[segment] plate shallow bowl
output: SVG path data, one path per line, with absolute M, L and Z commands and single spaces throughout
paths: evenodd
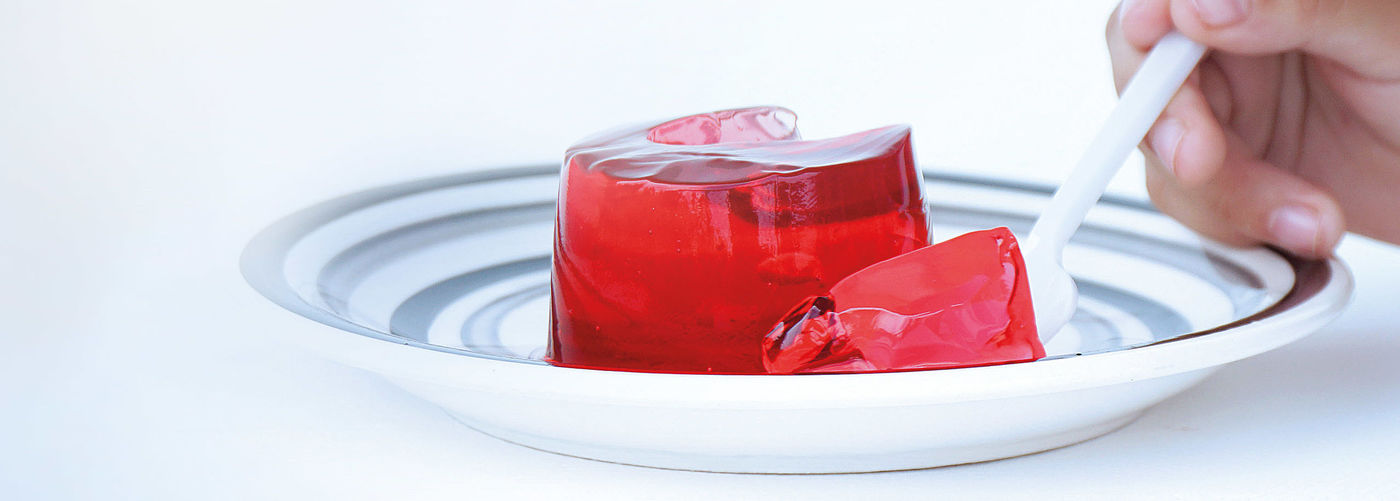
M 1270 350 L 1311 333 L 1339 314 L 1353 287 L 1348 270 L 1338 261 L 1296 261 L 1266 249 L 1233 249 L 1205 242 L 1141 202 L 1107 198 L 1097 206 L 1065 252 L 1066 266 L 1081 286 L 1081 304 L 1069 328 L 1047 345 L 1048 357 L 1032 363 L 936 371 L 800 376 L 659 374 L 560 368 L 540 361 L 548 335 L 548 280 L 557 167 L 543 166 L 484 171 L 393 185 L 338 198 L 293 214 L 259 234 L 244 252 L 241 270 L 254 288 L 277 304 L 321 324 L 304 324 L 293 337 L 332 358 L 381 374 L 406 390 L 439 405 L 469 427 L 520 445 L 586 458 L 653 467 L 726 472 L 821 473 L 897 470 L 976 462 L 1032 453 L 1088 440 L 1129 423 L 1147 408 L 1201 381 L 1219 366 Z M 944 239 L 972 229 L 1005 226 L 1023 235 L 1051 192 L 1047 187 L 936 172 L 927 174 L 935 235 Z

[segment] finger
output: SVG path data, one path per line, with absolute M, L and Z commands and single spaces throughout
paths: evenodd
M 1285 78 L 1287 66 L 1295 63 L 1297 58 L 1292 56 L 1247 56 L 1215 52 L 1202 62 L 1202 90 L 1225 128 L 1241 136 L 1254 156 L 1262 158 L 1268 152 L 1280 118 L 1281 111 L 1293 111 L 1297 100 L 1282 99 L 1286 95 L 1291 97 L 1300 80 Z
M 1192 185 L 1207 181 L 1225 160 L 1225 134 L 1221 127 L 1221 114 L 1214 109 L 1201 90 L 1201 84 L 1210 83 L 1219 88 L 1217 81 L 1223 77 L 1211 67 L 1203 66 L 1203 70 L 1192 76 L 1172 100 L 1145 138 L 1141 147 L 1145 154 L 1154 155 L 1170 173 L 1180 177 L 1180 181 Z M 1122 89 L 1144 58 L 1144 53 L 1136 49 L 1110 24 L 1107 40 L 1113 60 L 1114 78 Z M 1221 106 L 1228 112 L 1228 99 L 1213 99 Z M 1141 4 L 1134 4 L 1133 8 L 1148 8 Z
M 1188 186 L 1199 185 L 1206 182 L 1220 170 L 1225 160 L 1227 144 L 1225 133 L 1197 83 L 1188 83 L 1178 93 L 1164 111 L 1162 116 L 1147 135 L 1145 152 L 1155 157 L 1166 171 L 1171 173 L 1179 183 Z
M 1171 0 L 1170 12 L 1174 25 L 1187 36 L 1208 46 L 1228 52 L 1246 54 L 1264 54 L 1300 50 L 1336 61 L 1368 77 L 1388 80 L 1400 78 L 1400 30 L 1400 3 L 1393 0 Z
M 1146 51 L 1173 28 L 1170 10 L 1170 0 L 1125 0 L 1119 7 L 1116 14 L 1111 20 L 1111 25 L 1121 26 L 1120 32 L 1127 43 L 1138 51 Z
M 1154 159 L 1149 159 L 1148 182 L 1149 193 L 1160 209 L 1200 233 L 1229 244 L 1241 245 L 1269 243 L 1303 257 L 1317 258 L 1329 256 L 1343 233 L 1344 223 L 1337 201 L 1325 191 L 1293 175 L 1262 161 L 1242 156 L 1232 155 L 1221 170 L 1205 185 L 1191 188 L 1177 181 Z M 1231 142 L 1243 141 L 1233 136 Z
M 1117 15 L 1111 16 L 1106 28 L 1105 37 L 1110 56 L 1110 60 L 1116 87 L 1120 93 L 1127 82 L 1140 66 L 1146 55 L 1145 50 L 1136 47 L 1126 39 L 1122 27 Z M 1141 3 L 1139 2 L 1126 2 L 1118 8 L 1120 13 L 1125 9 Z M 1158 1 L 1156 0 L 1141 0 L 1145 1 Z
M 1216 70 L 1196 72 L 1167 106 L 1162 115 L 1147 135 L 1141 148 L 1148 155 L 1157 157 L 1168 170 L 1189 185 L 1202 183 L 1212 175 L 1224 161 L 1226 143 L 1221 124 L 1223 115 L 1212 107 L 1212 103 L 1228 108 L 1228 99 L 1207 100 L 1201 89 L 1202 84 L 1208 82 L 1218 87 L 1217 81 L 1224 77 Z M 1124 29 L 1133 28 L 1148 35 L 1139 39 L 1148 40 L 1147 48 L 1171 28 L 1167 0 L 1139 0 L 1127 2 L 1120 6 L 1121 23 L 1111 19 L 1106 33 L 1116 81 L 1120 91 L 1145 58 L 1145 51 L 1135 45 L 1125 36 Z

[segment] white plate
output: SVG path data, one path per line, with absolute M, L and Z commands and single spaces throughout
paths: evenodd
M 393 185 L 328 201 L 287 217 L 256 237 L 243 254 L 242 271 L 254 288 L 276 303 L 316 322 L 288 334 L 335 359 L 380 373 L 403 388 L 443 407 L 470 427 L 521 445 L 580 457 L 654 467 L 729 472 L 820 473 L 909 469 L 989 460 L 1042 451 L 1093 438 L 1127 424 L 1148 407 L 1199 382 L 1219 366 L 1276 348 L 1315 331 L 1339 313 L 1352 292 L 1350 272 L 1338 261 L 1295 261 L 1267 249 L 1232 249 L 1205 242 L 1142 203 L 1109 198 L 1098 205 L 1066 251 L 1066 264 L 1084 294 L 1070 330 L 1054 338 L 1043 361 L 1003 366 L 877 374 L 773 376 L 655 374 L 560 368 L 539 361 L 547 338 L 548 280 L 557 167 L 494 170 Z M 932 172 L 928 190 L 936 237 L 947 238 L 970 229 L 1004 225 L 1021 235 L 1048 198 L 1049 188 Z

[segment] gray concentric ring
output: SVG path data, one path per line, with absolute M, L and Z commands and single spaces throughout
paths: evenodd
M 278 303 L 314 320 L 370 337 L 442 351 L 513 362 L 540 363 L 516 350 L 504 348 L 500 335 L 505 317 L 528 304 L 535 304 L 547 291 L 547 280 L 500 285 L 530 273 L 548 269 L 548 247 L 491 258 L 469 269 L 456 269 L 443 262 L 411 263 L 408 255 L 434 246 L 471 244 L 487 253 L 492 241 L 467 241 L 490 235 L 492 231 L 548 222 L 553 216 L 552 203 L 508 200 L 444 215 L 388 221 L 367 220 L 366 236 L 327 245 L 308 236 L 332 222 L 443 190 L 487 184 L 509 188 L 516 181 L 554 176 L 555 166 L 498 170 L 432 179 L 372 190 L 327 202 L 298 213 L 264 231 L 249 247 L 243 257 L 244 274 L 255 288 Z M 1088 224 L 1075 236 L 1074 243 L 1125 256 L 1135 256 L 1186 273 L 1221 291 L 1243 313 L 1225 324 L 1254 321 L 1278 309 L 1258 303 L 1265 278 L 1238 260 L 1122 226 Z M 1075 356 L 1198 336 L 1181 311 L 1112 283 L 1080 279 L 1082 294 L 1119 312 L 1105 316 L 1085 309 L 1076 316 L 1075 324 L 1083 337 L 1109 343 L 1115 336 L 1113 316 L 1129 315 L 1151 332 L 1151 340 L 1089 347 L 1059 356 Z M 937 203 L 933 205 L 934 223 L 975 227 L 1006 226 L 1023 233 L 1033 220 L 1023 212 Z M 356 291 L 379 286 L 380 270 L 408 263 L 417 268 L 417 273 L 431 279 L 386 304 L 348 305 Z M 316 251 L 332 256 L 317 263 L 314 301 L 287 282 L 286 257 L 299 247 L 326 245 Z M 493 295 L 460 316 L 452 343 L 434 342 L 428 331 L 460 299 L 489 289 Z M 935 173 L 930 177 L 941 186 L 969 186 L 1035 196 L 1052 193 L 1046 187 Z M 1294 262 L 1292 302 L 1309 293 L 1309 285 L 1325 281 L 1326 268 Z M 1139 201 L 1107 198 L 1101 205 L 1156 218 L 1156 212 Z M 353 309 L 385 314 L 384 327 L 378 328 L 347 315 Z M 538 332 L 540 345 L 548 333 Z

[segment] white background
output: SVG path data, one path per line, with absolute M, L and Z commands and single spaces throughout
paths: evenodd
M 1350 236 L 1341 251 L 1358 272 L 1358 297 L 1344 318 L 1309 340 L 1232 366 L 1114 435 L 1060 451 L 987 464 L 903 473 L 830 476 L 742 476 L 660 471 L 583 461 L 511 446 L 474 432 L 373 376 L 328 362 L 279 341 L 307 323 L 263 300 L 244 285 L 235 268 L 240 247 L 262 226 L 302 206 L 370 186 L 476 168 L 555 162 L 572 139 L 618 124 L 749 104 L 781 104 L 798 111 L 805 137 L 817 138 L 899 122 L 912 124 L 923 164 L 1050 182 L 1064 174 L 1114 101 L 1101 31 L 1114 1 L 888 2 L 610 2 L 348 1 L 0 1 L 0 319 L 0 499 L 494 499 L 515 497 L 848 499 L 948 495 L 1323 497 L 1400 496 L 1400 369 L 1392 290 L 1400 281 L 1396 249 Z M 1142 194 L 1139 158 L 1114 183 L 1114 191 Z

